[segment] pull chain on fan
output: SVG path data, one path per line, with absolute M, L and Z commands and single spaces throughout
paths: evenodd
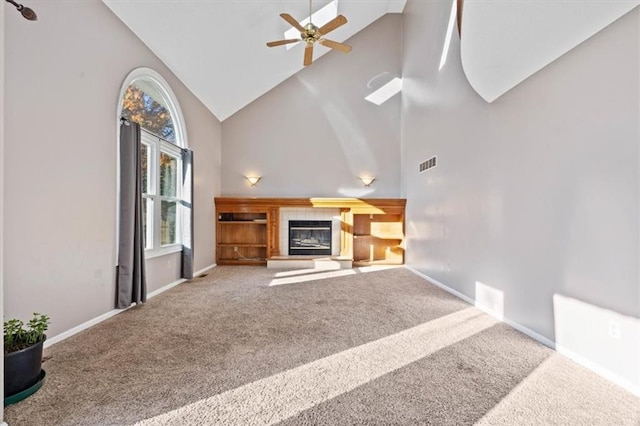
M 268 47 L 274 47 L 302 41 L 306 42 L 303 64 L 305 66 L 311 65 L 313 58 L 313 46 L 317 42 L 326 47 L 340 51 L 344 53 L 348 53 L 352 50 L 351 46 L 324 38 L 323 36 L 347 23 L 347 19 L 343 15 L 339 15 L 328 23 L 319 28 L 312 23 L 312 0 L 309 0 L 309 23 L 304 27 L 290 15 L 286 13 L 279 14 L 281 17 L 300 32 L 300 39 L 288 39 L 270 42 L 266 43 Z

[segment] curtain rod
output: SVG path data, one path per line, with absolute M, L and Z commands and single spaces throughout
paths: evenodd
M 174 142 L 168 140 L 140 126 L 141 131 L 142 131 L 161 140 L 176 146 L 177 147 L 181 149 L 186 149 L 182 147 L 181 147 Z M 120 118 L 120 123 L 123 124 L 127 125 L 127 126 L 131 124 L 131 121 L 127 118 L 123 116 L 121 117 Z

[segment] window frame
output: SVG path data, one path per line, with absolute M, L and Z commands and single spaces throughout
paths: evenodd
M 182 251 L 182 183 L 180 178 L 182 174 L 182 155 L 181 148 L 143 129 L 141 143 L 149 147 L 148 177 L 150 176 L 146 193 L 142 193 L 144 199 L 151 200 L 153 215 L 147 215 L 147 238 L 151 237 L 150 245 L 148 239 L 145 243 L 145 258 L 151 258 Z M 176 181 L 176 196 L 160 195 L 160 157 L 162 153 L 169 155 L 177 160 Z M 162 201 L 176 202 L 176 243 L 162 245 L 162 236 L 161 209 Z
M 182 150 L 189 147 L 184 117 L 177 98 L 164 78 L 158 72 L 146 67 L 140 67 L 131 71 L 123 81 L 117 103 L 116 127 L 117 141 L 117 158 L 120 159 L 119 136 L 120 119 L 122 116 L 124 96 L 130 85 L 134 84 L 139 80 L 143 80 L 154 85 L 160 94 L 165 105 L 171 116 L 175 134 L 175 142 L 164 141 L 166 147 L 173 150 L 179 161 L 179 170 L 177 174 L 178 182 L 177 189 L 179 196 L 171 199 L 177 199 L 176 224 L 176 231 L 179 243 L 163 246 L 156 245 L 156 239 L 159 243 L 160 234 L 155 232 L 155 227 L 160 227 L 160 202 L 153 201 L 152 247 L 145 249 L 145 258 L 148 259 L 182 251 L 183 247 L 183 218 L 181 200 L 183 187 L 182 176 Z M 119 226 L 120 198 L 120 166 L 119 159 L 116 163 L 116 227 L 114 252 L 116 260 L 118 255 L 119 237 L 117 230 Z M 149 168 L 156 167 L 159 163 L 159 148 L 153 154 L 158 158 L 151 163 Z M 158 178 L 150 184 L 159 185 L 159 170 L 153 170 L 154 175 Z M 161 140 L 157 135 L 152 135 Z M 142 133 L 148 133 L 143 129 Z M 158 186 L 153 189 L 159 190 Z M 148 199 L 153 197 L 144 197 Z
M 150 222 L 146 223 L 145 248 L 145 252 L 154 248 L 155 230 L 154 232 L 155 216 L 155 201 L 152 194 L 155 194 L 156 182 L 152 177 L 156 175 L 155 167 L 157 163 L 153 159 L 155 156 L 155 150 L 156 144 L 150 143 L 146 140 L 145 133 L 143 131 L 141 141 L 141 147 L 146 146 L 148 150 L 147 159 L 147 191 L 142 190 L 142 198 L 147 201 L 147 203 L 151 202 L 151 215 L 149 215 L 149 203 L 147 206 L 146 217 L 152 216 Z M 143 223 L 144 221 L 144 215 L 143 217 Z

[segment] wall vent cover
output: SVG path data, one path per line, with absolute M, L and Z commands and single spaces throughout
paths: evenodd
M 420 163 L 419 164 L 419 173 L 422 173 L 432 168 L 436 167 L 437 163 L 437 156 L 434 156 Z

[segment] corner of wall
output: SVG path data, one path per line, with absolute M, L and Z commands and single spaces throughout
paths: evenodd
M 4 158 L 4 128 L 4 85 L 5 81 L 4 68 L 5 61 L 4 54 L 5 10 L 5 3 L 1 1 L 0 6 L 0 163 L 0 197 L 0 317 L 4 318 L 4 269 L 3 265 L 4 253 L 4 213 Z M 4 382 L 4 374 L 3 365 L 0 365 L 0 379 Z M 4 399 L 4 390 L 0 386 L 0 399 Z M 3 418 L 3 408 L 0 412 L 0 423 Z M 0 349 L 3 349 L 3 341 L 0 341 Z M 6 422 L 1 425 L 6 426 Z

